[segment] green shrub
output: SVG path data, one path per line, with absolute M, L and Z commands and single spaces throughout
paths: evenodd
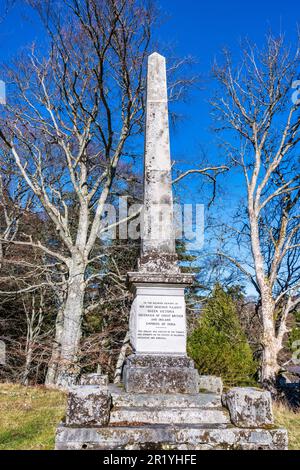
M 245 335 L 240 325 L 233 299 L 220 285 L 216 285 L 212 295 L 207 301 L 199 322 L 199 324 L 188 338 L 188 350 L 189 354 L 194 360 L 200 374 L 205 375 L 205 374 L 221 376 L 225 384 L 230 386 L 237 385 L 247 385 L 254 384 L 254 375 L 257 369 L 257 365 L 253 358 L 252 352 Z

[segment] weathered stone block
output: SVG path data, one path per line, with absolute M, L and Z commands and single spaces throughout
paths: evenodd
M 91 374 L 83 374 L 80 378 L 80 385 L 93 385 L 108 386 L 109 381 L 108 379 L 108 375 L 93 373 L 89 373 Z
M 206 375 L 200 375 L 199 378 L 199 388 L 200 392 L 206 392 L 215 393 L 221 395 L 223 390 L 223 383 L 221 378 L 216 376 Z
M 248 387 L 235 387 L 222 396 L 223 403 L 229 410 L 231 420 L 234 425 L 245 428 L 250 428 L 265 427 L 273 424 L 272 401 L 270 392 Z
M 98 386 L 88 385 L 83 386 L 76 386 L 69 390 L 66 418 L 66 425 L 93 425 L 104 426 L 109 422 L 111 402 L 111 396 L 107 391 L 101 390 Z
M 186 408 L 220 408 L 222 407 L 220 395 L 209 393 L 185 394 L 142 394 L 128 393 L 124 390 L 116 385 L 110 383 L 109 388 L 112 398 L 112 403 L 113 407 L 120 408 L 122 407 L 127 408 L 173 408 L 177 409 Z
M 159 424 L 197 424 L 230 424 L 228 412 L 225 408 L 174 408 L 166 407 L 168 408 L 136 408 L 133 407 L 129 408 L 113 408 L 110 417 L 110 425 L 126 423 L 138 423 L 158 425 Z
M 257 450 L 286 450 L 288 445 L 287 432 L 283 429 L 246 429 L 223 425 L 169 425 L 119 426 L 110 426 L 102 428 L 84 427 L 78 428 L 59 426 L 57 430 L 55 449 L 66 449 L 74 450 L 87 449 L 120 450 L 145 450 L 149 449 L 162 450 L 184 449 L 191 450 L 234 450 L 238 449 Z
M 171 355 L 145 355 L 133 354 L 127 358 L 125 365 L 129 367 L 150 368 L 162 369 L 177 368 L 194 368 L 194 364 L 193 360 L 188 357 L 184 355 L 177 355 L 179 356 Z
M 124 367 L 123 374 L 123 379 L 126 391 L 130 393 L 186 393 L 194 394 L 198 392 L 198 374 L 197 370 L 193 368 L 193 362 L 185 356 L 151 356 L 133 355 L 128 358 Z
M 160 370 L 150 369 L 144 370 L 141 368 L 129 368 L 124 371 L 124 382 L 127 392 L 132 393 L 189 393 L 193 394 L 197 392 L 198 387 L 197 382 L 197 371 L 192 369 L 171 368 L 168 370 Z

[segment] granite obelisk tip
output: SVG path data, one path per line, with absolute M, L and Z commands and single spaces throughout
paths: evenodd
M 166 62 L 164 57 L 155 52 L 148 57 L 147 83 L 147 97 L 145 143 L 144 178 L 144 210 L 142 220 L 142 238 L 141 255 L 139 265 L 139 271 L 146 272 L 168 272 L 179 273 L 175 248 L 171 167 L 168 113 Z

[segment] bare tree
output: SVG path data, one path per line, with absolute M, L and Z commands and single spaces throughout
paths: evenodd
M 283 346 L 283 340 L 287 330 L 286 319 L 300 301 L 300 220 L 299 216 L 300 200 L 300 131 L 299 105 L 292 101 L 292 82 L 296 79 L 299 66 L 299 41 L 293 53 L 291 48 L 286 46 L 282 36 L 277 38 L 270 34 L 267 38 L 265 48 L 260 50 L 247 42 L 243 50 L 243 61 L 235 67 L 229 53 L 225 52 L 223 65 L 214 67 L 214 73 L 220 85 L 220 93 L 213 102 L 218 129 L 225 135 L 226 149 L 234 165 L 240 167 L 243 171 L 246 202 L 241 223 L 236 218 L 236 225 L 230 229 L 240 247 L 229 253 L 224 247 L 219 254 L 234 264 L 254 286 L 259 296 L 259 313 L 262 326 L 261 344 L 262 348 L 261 382 L 274 381 L 279 369 L 278 354 Z
M 11 243 L 3 261 L 3 267 L 0 278 L 0 305 L 1 336 L 7 344 L 7 359 L 6 380 L 19 380 L 26 384 L 30 382 L 40 382 L 44 378 L 51 351 L 54 322 L 56 316 L 55 299 L 53 292 L 53 284 L 57 290 L 61 287 L 57 281 L 57 266 L 52 264 L 46 264 L 44 253 L 37 249 L 33 250 L 29 247 L 16 246 Z M 35 230 L 38 225 L 35 216 Z M 24 221 L 19 224 L 21 230 Z
M 31 301 L 30 306 L 26 305 L 25 299 L 23 302 L 24 311 L 26 316 L 27 333 L 26 337 L 25 354 L 25 364 L 23 377 L 22 382 L 24 385 L 28 385 L 29 376 L 31 371 L 31 366 L 34 350 L 34 346 L 38 339 L 41 333 L 43 321 L 43 316 L 44 312 L 43 310 L 44 304 L 43 306 L 44 297 L 42 291 L 38 300 L 34 291 L 30 298 Z
M 1 269 L 6 250 L 9 248 L 9 242 L 12 242 L 17 236 L 20 224 L 20 220 L 30 209 L 32 201 L 26 185 L 22 179 L 17 175 L 15 173 L 13 169 L 11 159 L 8 154 L 7 149 L 1 148 L 0 159 L 0 269 Z
M 9 156 L 13 160 L 15 173 L 29 189 L 35 204 L 35 210 L 42 213 L 46 223 L 50 222 L 56 231 L 49 238 L 40 233 L 32 234 L 21 233 L 17 239 L 3 240 L 6 246 L 26 247 L 43 251 L 46 265 L 64 265 L 67 271 L 66 288 L 62 288 L 64 281 L 57 275 L 48 284 L 58 291 L 55 304 L 57 315 L 54 343 L 46 382 L 64 385 L 72 382 L 79 370 L 77 358 L 82 330 L 81 326 L 84 312 L 93 309 L 95 305 L 86 306 L 87 288 L 104 274 L 94 271 L 106 248 L 96 241 L 102 228 L 105 204 L 115 191 L 116 181 L 126 182 L 128 175 L 120 161 L 127 162 L 132 149 L 129 143 L 143 131 L 145 75 L 145 63 L 150 46 L 152 25 L 155 20 L 155 12 L 150 1 L 146 9 L 144 2 L 137 0 L 63 0 L 57 3 L 50 0 L 26 0 L 39 12 L 49 34 L 48 49 L 39 54 L 35 46 L 16 60 L 12 67 L 6 69 L 6 80 L 8 87 L 8 101 L 0 121 L 0 138 Z M 180 71 L 185 59 L 171 65 L 169 72 L 174 76 L 169 89 L 170 101 L 181 99 L 186 88 L 195 81 L 195 77 L 181 78 Z M 175 183 L 193 173 L 198 173 L 212 182 L 214 190 L 217 175 L 227 168 L 208 164 L 203 168 L 189 170 L 175 179 Z M 65 277 L 65 269 L 61 268 L 61 275 Z

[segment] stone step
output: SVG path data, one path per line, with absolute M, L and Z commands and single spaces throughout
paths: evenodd
M 229 415 L 226 409 L 222 408 L 151 408 L 133 407 L 127 408 L 123 407 L 119 408 L 114 407 L 111 411 L 110 416 L 110 424 L 127 423 L 125 424 L 134 423 L 161 424 L 180 424 L 184 423 L 188 424 L 215 423 L 213 424 L 230 423 Z
M 148 407 L 150 408 L 155 407 L 166 408 L 164 407 L 173 408 L 210 408 L 221 407 L 221 396 L 216 394 L 208 393 L 200 393 L 195 395 L 183 394 L 133 394 L 125 392 L 116 388 L 110 388 L 110 392 L 112 397 L 113 406 L 120 407 Z
M 150 449 L 160 450 L 177 449 L 181 450 L 236 449 L 253 449 L 285 450 L 287 446 L 287 433 L 285 429 L 245 429 L 234 427 L 230 425 L 173 425 L 119 426 L 97 427 L 69 427 L 62 424 L 57 429 L 55 449 L 62 450 L 98 449 L 103 450 L 135 450 Z

